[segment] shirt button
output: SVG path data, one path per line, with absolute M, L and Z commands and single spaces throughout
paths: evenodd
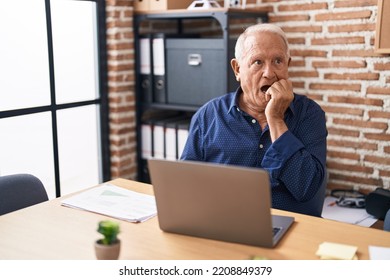
M 252 119 L 252 122 L 253 124 L 257 122 L 256 121 L 255 119 Z
M 259 147 L 261 149 L 263 149 L 264 145 L 263 147 L 263 144 L 260 144 Z

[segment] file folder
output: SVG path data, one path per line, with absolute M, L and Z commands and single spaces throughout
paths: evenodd
M 190 120 L 188 119 L 178 124 L 177 129 L 177 157 L 179 160 L 181 156 L 183 151 L 189 134 L 189 130 Z
M 165 66 L 165 34 L 161 33 L 153 34 L 152 45 L 153 77 L 153 85 L 154 83 L 153 90 L 153 101 L 156 103 L 166 103 L 167 100 L 166 95 L 166 79 L 165 75 L 166 71 Z
M 176 160 L 177 158 L 177 154 L 176 150 L 177 144 L 177 122 L 171 122 L 167 121 L 165 125 L 165 159 L 170 160 Z
M 143 123 L 142 122 L 141 129 L 141 144 L 142 146 L 141 151 L 141 155 L 142 159 L 148 159 L 152 157 L 153 157 L 154 153 L 153 148 L 153 122 L 150 120 Z
M 165 153 L 164 149 L 165 145 L 165 131 L 164 124 L 165 126 L 164 120 L 160 120 L 160 121 L 155 122 L 153 126 L 153 148 L 154 154 L 153 152 L 153 157 L 159 159 L 164 159 L 165 157 Z
M 175 160 L 179 159 L 188 135 L 188 130 L 189 120 L 186 116 L 174 122 L 170 121 L 166 122 L 165 138 L 166 142 L 165 141 L 166 160 Z M 187 132 L 186 134 L 183 132 Z
M 152 40 L 151 35 L 145 35 L 140 37 L 139 41 L 140 47 L 140 76 L 139 80 L 140 82 L 141 96 L 141 100 L 144 102 L 149 103 L 153 102 L 153 83 L 151 67 L 152 67 L 152 49 L 151 51 Z
M 162 141 L 166 141 L 161 137 L 160 131 L 161 132 L 160 126 L 155 133 L 155 127 L 157 125 L 163 126 L 167 120 L 172 120 L 179 119 L 180 116 L 176 113 L 172 114 L 172 112 L 158 112 L 158 114 L 153 113 L 149 111 L 149 115 L 142 120 L 141 127 L 141 155 L 142 159 L 146 159 L 151 158 L 155 156 L 155 147 L 154 143 L 159 139 L 162 144 L 161 140 Z M 161 148 L 157 146 L 157 154 L 165 148 Z M 154 134 L 157 133 L 157 136 Z
M 190 117 L 186 115 L 161 115 L 152 117 L 143 121 L 141 125 L 141 155 L 142 159 L 146 160 L 150 158 L 164 159 L 175 160 L 179 159 L 186 143 L 188 136 Z
M 168 118 L 162 119 L 154 122 L 153 127 L 153 158 L 162 159 L 171 159 L 176 160 L 178 157 L 178 138 L 177 134 L 178 130 L 178 123 L 183 122 L 183 116 L 176 116 L 178 117 Z M 187 133 L 188 136 L 188 130 Z

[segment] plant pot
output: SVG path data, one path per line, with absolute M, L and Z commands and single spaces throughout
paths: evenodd
M 97 240 L 94 244 L 96 257 L 99 260 L 117 260 L 119 256 L 121 243 L 120 240 L 119 241 L 118 239 L 116 243 L 110 245 L 106 245 L 101 243 L 101 240 Z

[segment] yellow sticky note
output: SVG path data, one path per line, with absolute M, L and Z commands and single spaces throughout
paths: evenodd
M 323 260 L 341 260 L 333 257 L 325 256 L 320 256 L 320 259 Z M 351 259 L 354 260 L 358 260 L 358 258 L 356 254 L 355 254 L 353 258 Z
M 355 259 L 357 258 L 356 254 L 357 250 L 357 247 L 355 246 L 348 245 L 335 243 L 327 242 L 322 242 L 324 243 L 320 244 L 318 250 L 317 249 L 316 255 L 321 257 L 323 259 L 335 259 L 350 260 Z

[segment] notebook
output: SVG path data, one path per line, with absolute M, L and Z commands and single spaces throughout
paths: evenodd
M 159 226 L 163 231 L 217 240 L 270 248 L 274 247 L 283 237 L 294 221 L 294 217 L 271 215 L 271 197 L 268 173 L 264 170 L 256 168 L 250 168 L 193 161 L 171 161 L 152 158 L 148 160 L 148 165 L 155 196 Z

